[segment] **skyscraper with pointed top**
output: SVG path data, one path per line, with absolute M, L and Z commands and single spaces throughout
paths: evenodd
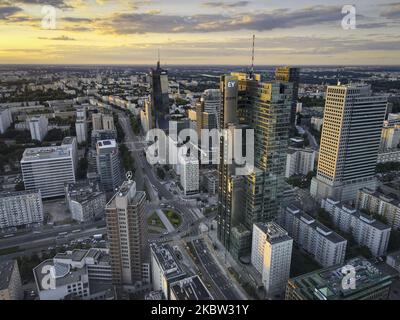
M 161 68 L 160 58 L 158 57 L 157 65 L 156 69 L 151 69 L 150 75 L 151 77 L 151 104 L 152 114 L 150 126 L 152 128 L 158 128 L 164 130 L 168 130 L 169 104 L 169 96 L 168 91 L 169 87 L 168 82 L 168 72 Z

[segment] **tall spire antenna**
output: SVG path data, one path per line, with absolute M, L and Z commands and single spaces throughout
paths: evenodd
M 158 49 L 158 57 L 157 66 L 160 67 L 160 49 Z
M 254 72 L 254 67 L 255 51 L 255 35 L 253 35 L 252 53 L 252 61 L 250 73 L 252 79 Z

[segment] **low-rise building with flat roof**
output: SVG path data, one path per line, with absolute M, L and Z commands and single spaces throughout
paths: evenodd
M 153 243 L 150 245 L 151 253 L 151 264 L 152 276 L 153 290 L 158 291 L 162 291 L 164 295 L 165 299 L 170 299 L 170 287 L 171 283 L 181 280 L 187 277 L 187 273 L 183 270 L 177 259 L 173 249 L 169 244 L 159 244 Z
M 109 253 L 107 249 L 97 249 L 93 248 L 88 250 L 75 250 L 57 254 L 53 259 L 45 260 L 33 269 L 36 284 L 40 300 L 62 300 L 71 299 L 94 300 L 108 300 L 114 298 L 114 289 L 112 283 L 112 277 Z
M 97 217 L 103 216 L 105 211 L 106 200 L 106 196 L 104 192 L 100 190 L 99 184 L 95 182 L 86 182 L 81 183 L 76 183 L 66 184 L 65 191 L 66 201 L 68 209 L 71 213 L 72 219 L 81 222 L 85 222 L 93 220 Z
M 295 278 L 289 279 L 286 291 L 286 300 L 384 300 L 388 299 L 392 282 L 397 275 L 395 271 L 384 263 L 376 263 L 369 261 L 362 257 L 358 257 L 350 260 L 345 263 L 327 268 L 318 270 Z M 348 267 L 353 267 L 355 274 L 355 284 L 353 288 L 348 282 L 344 285 L 345 277 L 348 273 Z

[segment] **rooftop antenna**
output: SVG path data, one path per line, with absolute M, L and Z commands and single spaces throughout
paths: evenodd
M 158 49 L 158 60 L 157 65 L 159 69 L 160 67 L 160 49 Z
M 255 50 L 255 35 L 253 35 L 252 52 L 252 62 L 250 72 L 250 78 L 253 78 L 254 72 L 254 66 Z

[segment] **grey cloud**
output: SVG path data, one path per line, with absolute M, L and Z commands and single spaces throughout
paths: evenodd
M 13 15 L 17 13 L 22 11 L 23 10 L 18 7 L 14 6 L 4 6 L 0 7 L 0 20 L 6 20 Z
M 203 6 L 210 7 L 216 7 L 229 8 L 244 7 L 251 3 L 249 2 L 251 1 L 239 1 L 231 3 L 229 3 L 221 1 L 210 1 L 202 4 Z
M 50 38 L 46 37 L 39 37 L 38 39 L 44 40 L 48 40 L 63 41 L 75 41 L 76 39 L 63 35 L 64 36 Z
M 64 0 L 15 0 L 17 1 L 13 1 L 13 3 L 29 5 L 42 5 L 42 6 L 46 5 L 50 5 L 61 9 L 72 8 L 72 6 L 68 4 L 68 1 Z M 0 0 L 0 4 L 3 2 L 9 2 L 6 0 Z
M 229 15 L 216 14 L 185 16 L 156 14 L 156 15 L 133 13 L 115 14 L 110 21 L 102 21 L 101 23 L 106 26 L 115 33 L 128 34 L 153 32 L 162 33 L 201 33 L 226 31 L 249 30 L 266 31 L 281 28 L 290 28 L 332 23 L 339 25 L 342 18 L 340 7 L 332 6 L 314 6 L 296 10 L 282 9 L 258 13 L 248 13 Z
M 385 18 L 392 19 L 399 19 L 400 17 L 400 2 L 396 2 L 398 3 L 390 3 L 385 6 L 386 8 L 381 12 L 381 16 Z

